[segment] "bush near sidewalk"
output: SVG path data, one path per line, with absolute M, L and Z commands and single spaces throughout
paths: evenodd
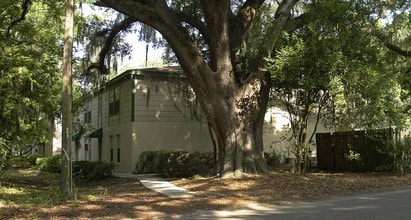
M 100 180 L 112 175 L 114 169 L 114 165 L 115 164 L 101 161 L 73 161 L 72 168 L 73 166 L 73 176 L 77 179 L 81 179 L 87 181 L 91 181 Z M 41 158 L 37 159 L 37 167 L 41 172 L 54 173 L 61 173 L 61 155 L 56 155 L 56 156 Z
M 208 153 L 196 152 L 191 153 L 186 151 L 174 151 L 172 150 L 168 151 L 162 150 L 164 151 L 146 151 L 141 153 L 138 162 L 136 163 L 136 167 L 135 172 L 142 174 L 157 174 L 169 177 L 187 177 L 191 176 L 198 175 L 206 176 L 210 174 L 214 166 L 212 153 Z
M 109 163 L 101 161 L 75 161 L 73 164 L 73 175 L 76 179 L 80 179 L 88 181 L 91 181 L 100 180 L 112 175 L 112 173 L 115 167 L 113 163 Z

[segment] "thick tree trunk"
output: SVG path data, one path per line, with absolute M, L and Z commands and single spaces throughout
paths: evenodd
M 237 177 L 242 176 L 243 172 L 253 173 L 260 172 L 267 172 L 268 168 L 264 159 L 263 152 L 263 137 L 262 139 L 263 130 L 264 116 L 266 111 L 268 100 L 268 84 L 264 84 L 262 79 L 256 79 L 238 90 L 234 91 L 234 95 L 226 101 L 212 101 L 215 100 L 223 100 L 225 96 L 219 97 L 217 93 L 208 100 L 204 99 L 206 103 L 211 103 L 213 108 L 205 108 L 208 120 L 217 138 L 219 152 L 218 153 L 218 166 L 217 173 L 223 177 Z

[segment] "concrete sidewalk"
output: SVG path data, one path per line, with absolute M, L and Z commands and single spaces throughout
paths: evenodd
M 171 198 L 190 198 L 195 196 L 195 193 L 193 192 L 180 187 L 178 187 L 170 183 L 164 179 L 153 175 L 138 174 L 138 175 L 134 174 L 122 173 L 115 173 L 114 176 L 122 178 L 126 178 L 137 179 L 147 188 L 154 191 L 161 193 Z

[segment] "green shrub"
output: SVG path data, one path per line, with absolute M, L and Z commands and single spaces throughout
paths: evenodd
M 73 177 L 79 179 L 83 179 L 87 181 L 95 180 L 99 180 L 104 178 L 108 176 L 111 176 L 114 169 L 114 165 L 115 164 L 101 161 L 73 161 L 72 166 Z M 36 162 L 36 166 L 40 171 L 50 173 L 61 173 L 61 155 L 57 155 L 50 157 L 37 157 Z
M 276 154 L 273 152 L 274 153 L 269 153 L 265 152 L 264 155 L 264 157 L 268 166 L 271 167 L 275 167 L 279 165 L 280 161 L 280 156 Z
M 112 176 L 112 173 L 114 169 L 114 163 L 110 163 L 101 161 L 74 161 L 73 164 L 73 174 L 74 178 L 78 179 L 82 179 L 88 181 L 98 180 L 103 179 L 109 176 Z
M 0 147 L 0 172 L 1 174 L 1 170 L 5 167 L 6 167 L 7 163 L 6 157 L 7 153 L 6 149 Z M 2 140 L 0 137 L 0 145 Z
M 37 164 L 36 163 L 38 158 L 42 158 L 46 157 L 44 155 L 34 154 L 32 155 L 30 155 L 25 158 L 25 159 L 30 165 L 30 167 L 36 167 Z
M 141 153 L 138 161 L 136 164 L 136 173 L 152 174 L 153 173 L 167 176 L 184 177 L 196 175 L 198 174 L 203 175 L 208 175 L 213 168 L 213 157 L 211 153 L 202 153 L 198 152 L 190 153 L 186 151 L 166 151 L 146 151 Z
M 405 137 L 402 143 L 403 149 L 403 157 L 402 157 L 404 165 L 404 168 L 411 169 L 411 137 L 407 136 L 408 137 Z
M 13 157 L 8 159 L 7 165 L 13 168 L 29 168 L 31 167 L 30 163 L 26 158 L 21 156 L 16 156 L 18 157 Z
M 136 164 L 136 171 L 139 173 L 154 173 L 154 163 L 156 156 L 156 152 L 154 151 L 145 151 L 140 154 L 140 157 L 137 163 Z
M 386 141 L 384 145 L 380 146 L 377 150 L 382 153 L 388 156 L 388 158 L 382 162 L 380 166 L 375 169 L 378 171 L 393 172 L 398 173 L 402 173 L 404 169 L 411 168 L 411 163 L 410 159 L 411 153 L 411 137 L 405 137 L 404 139 L 396 142 L 392 141 Z
M 167 174 L 170 168 L 169 169 L 170 164 L 169 157 L 169 152 L 165 151 L 157 151 L 154 158 L 154 166 L 153 168 L 154 172 Z
M 61 155 L 54 155 L 56 156 L 48 157 L 40 157 L 36 159 L 36 168 L 43 172 L 54 173 L 60 173 L 61 171 Z
M 41 155 L 30 155 L 26 157 L 25 156 L 21 156 L 10 158 L 8 162 L 8 165 L 14 168 L 24 168 L 24 169 L 28 168 L 32 168 L 36 167 L 36 162 L 37 158 L 42 158 L 45 156 Z

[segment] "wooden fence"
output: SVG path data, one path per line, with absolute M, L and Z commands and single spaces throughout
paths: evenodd
M 373 171 L 380 166 L 385 164 L 389 164 L 389 158 L 387 154 L 382 153 L 377 149 L 381 149 L 386 144 L 388 140 L 393 140 L 393 129 L 380 129 L 382 130 L 362 131 L 336 132 L 332 133 L 316 133 L 317 153 L 317 168 L 324 170 L 347 171 Z

